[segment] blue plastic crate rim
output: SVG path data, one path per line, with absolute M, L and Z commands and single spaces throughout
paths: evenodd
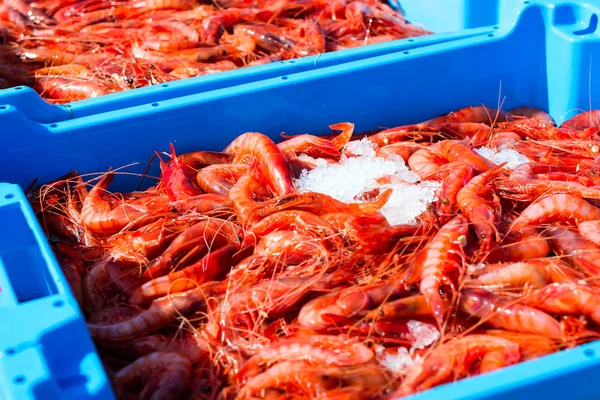
M 328 125 L 342 121 L 352 121 L 360 131 L 421 121 L 467 106 L 482 104 L 509 108 L 526 105 L 547 110 L 558 123 L 584 110 L 600 108 L 600 85 L 594 83 L 600 75 L 600 63 L 591 62 L 600 55 L 600 37 L 597 27 L 600 4 L 541 1 L 525 5 L 515 26 L 504 26 L 492 33 L 298 73 L 216 90 L 49 124 L 33 121 L 14 106 L 1 106 L 0 113 L 4 134 L 0 136 L 0 179 L 27 187 L 34 177 L 47 182 L 75 168 L 81 173 L 102 173 L 108 169 L 136 163 L 126 171 L 141 174 L 154 151 L 167 151 L 171 141 L 180 153 L 201 149 L 220 150 L 235 137 L 246 131 L 260 131 L 276 139 L 281 132 L 329 134 Z M 102 375 L 93 353 L 81 350 L 64 371 L 57 362 L 61 355 L 50 344 L 73 346 L 91 342 L 84 330 L 63 328 L 71 324 L 84 324 L 62 276 L 32 215 L 28 215 L 25 199 L 15 187 L 4 185 L 17 199 L 28 225 L 4 224 L 3 240 L 8 243 L 22 237 L 25 244 L 6 246 L 8 252 L 38 246 L 48 269 L 47 287 L 38 282 L 33 286 L 46 296 L 22 302 L 15 301 L 14 287 L 23 286 L 22 277 L 13 282 L 5 264 L 3 252 L 0 274 L 2 316 L 16 332 L 3 330 L 0 336 L 0 393 L 7 398 L 42 398 L 46 387 L 56 388 L 61 398 L 91 398 L 102 391 L 87 390 L 89 384 L 97 389 Z M 592 343 L 497 371 L 436 388 L 414 396 L 420 399 L 507 399 L 554 398 L 587 399 L 600 398 L 600 388 L 592 383 L 600 365 L 600 343 Z M 125 190 L 135 187 L 140 177 L 119 176 L 110 189 Z M 69 382 L 84 382 L 71 386 L 88 391 L 72 397 Z M 35 379 L 21 374 L 35 364 Z M 49 312 L 55 300 L 64 301 L 56 313 Z M 31 263 L 33 267 L 45 271 L 42 263 Z M 2 208 L 15 202 L 2 200 Z M 150 174 L 159 174 L 156 164 Z M 31 230 L 29 238 L 20 231 Z
M 315 69 L 322 68 L 386 54 L 411 50 L 416 48 L 492 32 L 500 21 L 504 24 L 512 24 L 521 5 L 517 0 L 410 0 L 401 2 L 406 17 L 411 21 L 416 22 L 437 33 L 432 35 L 377 44 L 264 65 L 230 71 L 121 92 L 59 106 L 47 103 L 32 89 L 23 86 L 0 91 L 0 104 L 12 105 L 20 109 L 29 118 L 35 121 L 45 123 L 59 122 L 68 119 L 86 116 L 213 90 Z

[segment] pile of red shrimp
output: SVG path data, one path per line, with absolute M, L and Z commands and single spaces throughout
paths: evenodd
M 48 101 L 62 103 L 91 98 L 115 92 L 218 72 L 403 38 L 425 35 L 431 32 L 406 22 L 402 15 L 378 0 L 342 0 L 330 1 L 308 0 L 266 0 L 258 1 L 236 0 L 195 1 L 187 0 L 6 0 L 0 0 L 0 89 L 20 85 L 31 85 Z
M 114 171 L 86 181 L 75 172 L 27 192 L 87 322 L 119 399 L 184 399 L 312 397 L 371 399 L 400 397 L 469 376 L 485 373 L 597 339 L 600 333 L 600 285 L 594 280 L 600 271 L 600 178 L 597 174 L 599 112 L 582 113 L 557 128 L 547 113 L 523 107 L 506 112 L 482 107 L 470 107 L 426 122 L 362 135 L 354 134 L 351 122 L 331 126 L 337 133 L 327 137 L 300 134 L 278 143 L 254 131 L 239 136 L 221 152 L 202 151 L 184 154 L 159 155 L 162 173 L 158 183 L 144 191 L 111 194 L 108 190 Z M 378 210 L 388 201 L 389 191 L 375 192 L 361 202 L 345 203 L 320 193 L 297 191 L 295 177 L 316 167 L 312 160 L 333 164 L 352 156 L 346 143 L 361 138 L 370 141 L 381 157 L 401 158 L 423 179 L 441 182 L 438 198 L 413 224 L 391 225 Z M 510 148 L 530 160 L 513 169 L 496 164 L 473 150 L 483 146 L 496 151 Z

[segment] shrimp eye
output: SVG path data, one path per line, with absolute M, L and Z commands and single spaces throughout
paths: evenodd
M 446 198 L 445 197 L 442 201 L 443 204 L 448 205 L 450 204 L 450 201 Z
M 136 80 L 132 77 L 130 77 L 127 79 L 127 83 L 130 87 L 134 85 L 135 81 Z
M 488 236 L 484 233 L 483 233 L 480 235 L 481 239 L 484 239 Z
M 202 389 L 205 393 L 209 393 L 212 392 L 212 387 L 211 387 L 207 385 L 208 386 L 204 386 Z
M 177 213 L 178 211 L 179 210 L 175 207 L 172 207 L 172 210 L 170 210 L 174 213 Z

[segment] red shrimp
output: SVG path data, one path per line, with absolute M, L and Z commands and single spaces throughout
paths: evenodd
M 240 222 L 246 225 L 251 225 L 259 221 L 260 217 L 265 216 L 258 213 L 265 207 L 266 202 L 259 202 L 258 199 L 266 197 L 269 193 L 265 193 L 265 189 L 261 182 L 251 173 L 242 176 L 229 190 L 229 197 L 233 203 L 233 207 Z
M 326 214 L 334 212 L 342 212 L 351 214 L 362 215 L 376 212 L 387 203 L 393 191 L 392 189 L 386 189 L 376 200 L 360 203 L 352 203 L 350 204 L 339 201 L 325 194 L 313 192 L 303 192 L 279 197 L 262 203 L 260 209 L 256 211 L 257 216 L 264 217 L 279 211 L 294 209 L 304 210 L 320 216 Z
M 581 113 L 564 122 L 561 126 L 561 128 L 568 128 L 576 130 L 583 130 L 587 128 L 600 128 L 600 111 L 596 110 Z
M 106 351 L 122 359 L 134 361 L 139 358 L 155 352 L 161 351 L 172 352 L 184 355 L 193 363 L 202 362 L 209 358 L 209 354 L 210 350 L 207 343 L 198 337 L 195 337 L 190 334 L 186 334 L 182 337 L 172 338 L 168 338 L 160 334 L 152 334 L 132 341 L 115 343 L 98 343 L 97 345 L 104 351 Z
M 582 235 L 575 231 L 565 227 L 552 227 L 544 233 L 550 240 L 551 245 L 557 254 L 571 260 L 572 264 L 591 276 L 596 276 L 600 274 L 600 249 L 597 245 L 590 241 L 585 239 Z
M 274 231 L 264 235 L 256 245 L 254 254 L 268 257 L 276 263 L 285 266 L 285 271 L 281 271 L 282 276 L 287 276 L 290 272 L 295 275 L 299 272 L 304 276 L 314 273 L 316 267 L 320 270 L 325 267 L 330 260 L 330 254 L 320 239 L 291 230 L 292 231 Z M 289 267 L 297 265 L 302 267 L 299 269 Z
M 113 208 L 110 203 L 101 197 L 101 193 L 105 191 L 114 177 L 112 173 L 104 175 L 96 185 L 92 188 L 84 199 L 81 211 L 81 222 L 91 231 L 95 233 L 108 235 L 120 231 L 129 225 L 155 218 L 157 218 L 149 215 L 147 208 L 143 206 L 130 204 L 123 202 Z
M 313 158 L 329 158 L 335 160 L 340 160 L 341 154 L 329 140 L 316 136 L 305 134 L 301 135 L 295 136 L 277 144 L 279 148 L 287 158 L 296 157 L 300 154 L 305 154 Z
M 235 398 L 236 399 L 254 399 L 260 394 L 264 395 L 269 389 L 279 389 L 284 390 L 288 395 L 295 394 L 300 394 L 304 397 L 309 398 L 315 398 L 325 395 L 333 386 L 331 381 L 313 371 L 307 370 L 310 366 L 306 361 L 292 361 L 286 360 L 272 366 L 264 372 L 252 378 L 244 385 Z
M 377 309 L 370 312 L 366 318 L 383 319 L 390 319 L 402 317 L 406 318 L 410 317 L 433 316 L 433 311 L 424 295 L 415 295 L 387 302 L 386 302 Z
M 197 287 L 207 282 L 217 279 L 231 268 L 234 255 L 238 250 L 238 246 L 234 244 L 230 244 L 209 253 L 205 256 L 195 263 L 179 271 L 153 279 L 139 287 L 129 300 L 130 304 L 140 304 L 145 300 L 173 293 L 183 292 Z
M 549 281 L 544 272 L 535 265 L 531 263 L 523 262 L 518 262 L 503 266 L 497 269 L 495 268 L 480 275 L 477 278 L 466 281 L 466 286 L 477 287 L 484 286 L 501 287 L 499 288 L 510 287 L 516 287 L 539 288 L 545 286 Z
M 206 291 L 203 286 L 181 293 L 162 297 L 153 301 L 149 308 L 142 311 L 138 314 L 128 319 L 110 324 L 96 324 L 88 323 L 88 329 L 92 337 L 99 341 L 114 342 L 121 342 L 136 339 L 155 332 L 167 326 L 176 321 L 177 317 L 181 315 L 188 315 L 200 310 L 206 306 L 207 299 L 214 295 L 212 291 Z
M 202 250 L 225 246 L 227 244 L 235 244 L 239 243 L 238 236 L 240 232 L 240 228 L 231 222 L 215 218 L 206 218 L 187 229 L 178 235 L 164 252 L 152 262 L 152 263 L 142 275 L 142 280 L 148 280 L 162 276 L 170 269 L 175 267 L 174 259 L 183 252 L 195 248 Z
M 174 202 L 170 203 L 171 209 L 172 211 L 185 212 L 193 211 L 197 213 L 202 214 L 213 212 L 227 213 L 233 206 L 231 199 L 228 196 L 219 194 L 208 193 L 206 194 L 201 194 Z
M 164 163 L 162 159 L 161 160 L 162 179 L 161 184 L 165 186 L 168 196 L 171 201 L 175 201 L 184 200 L 200 194 L 200 192 L 194 184 L 192 179 L 185 172 L 175 152 L 175 148 L 171 142 L 170 147 L 172 160 L 168 163 Z
M 291 20 L 298 24 L 299 35 L 298 41 L 292 49 L 293 53 L 301 57 L 316 54 L 324 53 L 326 49 L 326 41 L 324 33 L 321 26 L 318 21 L 308 18 L 299 23 L 295 20 Z
M 539 200 L 527 207 L 511 225 L 510 230 L 518 230 L 529 225 L 535 225 L 556 222 L 562 222 L 574 224 L 585 221 L 600 219 L 600 210 L 579 197 L 569 194 L 553 194 Z
M 397 243 L 401 238 L 414 236 L 422 230 L 421 226 L 416 224 L 402 224 L 390 226 L 384 216 L 379 213 L 366 213 L 360 216 L 348 213 L 340 212 L 336 212 L 323 215 L 323 219 L 341 233 L 343 238 L 357 247 L 360 252 L 366 254 L 375 254 L 379 252 L 386 251 Z
M 262 365 L 276 363 L 284 361 L 296 361 L 301 360 L 311 364 L 339 367 L 364 364 L 373 359 L 374 353 L 365 345 L 354 339 L 341 336 L 317 335 L 301 335 L 280 339 L 268 346 L 259 349 L 241 368 L 236 378 L 241 383 L 258 374 Z
M 518 344 L 514 342 L 498 337 L 474 334 L 456 339 L 445 343 L 428 354 L 422 364 L 412 368 L 404 379 L 394 396 L 404 396 L 428 389 L 439 384 L 448 382 L 459 377 L 468 376 L 474 362 L 491 353 L 503 353 L 503 366 L 511 365 L 520 361 L 521 357 Z
M 234 35 L 240 38 L 244 37 L 249 38 L 254 45 L 273 53 L 277 53 L 283 50 L 289 50 L 293 48 L 294 44 L 279 32 L 275 31 L 271 26 L 267 26 L 255 24 L 236 24 L 234 28 Z M 224 43 L 222 39 L 220 43 Z
M 35 24 L 52 24 L 57 23 L 52 17 L 48 15 L 42 10 L 38 8 L 31 6 L 28 1 L 22 0 L 5 0 L 4 3 L 5 6 L 17 11 L 28 19 Z
M 467 107 L 440 117 L 429 120 L 423 124 L 421 124 L 433 129 L 439 129 L 451 123 L 462 123 L 466 122 L 473 123 L 483 123 L 492 126 L 497 121 L 502 121 L 511 120 L 512 118 L 510 113 L 483 106 L 478 106 L 474 107 Z
M 192 364 L 186 356 L 172 352 L 155 352 L 142 357 L 120 370 L 114 377 L 115 388 L 120 398 L 129 398 L 154 400 L 179 398 L 189 390 L 192 373 Z
M 588 187 L 577 181 L 564 179 L 560 180 L 552 180 L 552 175 L 541 177 L 534 175 L 540 171 L 547 173 L 561 168 L 552 165 L 536 164 L 529 163 L 520 165 L 511 174 L 509 178 L 501 182 L 498 186 L 508 192 L 516 193 L 518 196 L 511 196 L 519 200 L 525 200 L 534 199 L 543 195 L 564 193 L 574 195 L 585 198 L 600 199 L 600 190 L 596 189 L 592 187 Z M 569 165 L 567 169 L 572 169 Z
M 205 192 L 219 194 L 227 196 L 235 183 L 244 175 L 248 174 L 250 171 L 250 166 L 245 164 L 215 164 L 202 168 L 197 175 L 197 181 L 200 188 Z
M 504 241 L 495 247 L 485 256 L 485 260 L 489 262 L 515 262 L 523 260 L 527 260 L 544 257 L 550 252 L 550 247 L 546 238 L 538 233 L 536 229 L 532 227 L 525 227 L 518 231 L 514 231 L 505 237 Z
M 193 171 L 207 166 L 219 164 L 230 164 L 233 160 L 233 155 L 228 153 L 205 151 L 199 151 L 179 155 L 178 158 L 179 163 L 186 168 L 186 172 L 190 173 Z
M 520 135 L 514 132 L 505 131 L 501 132 L 496 131 L 492 136 L 487 144 L 487 147 L 500 151 L 504 149 L 510 149 L 521 150 L 519 149 L 515 149 L 516 145 L 520 143 L 522 139 Z
M 586 239 L 590 241 L 599 246 L 600 246 L 600 220 L 589 220 L 578 223 L 578 230 L 581 235 Z
M 254 132 L 250 132 L 239 136 L 223 151 L 234 154 L 234 163 L 252 163 L 256 161 L 258 164 L 258 170 L 264 179 L 267 186 L 276 195 L 281 196 L 297 192 L 293 182 L 290 167 L 282 152 L 272 140 L 266 136 L 262 134 Z
M 474 169 L 467 164 L 460 162 L 454 162 L 444 166 L 445 171 L 442 173 L 445 175 L 442 180 L 442 188 L 439 196 L 441 201 L 438 208 L 441 215 L 440 222 L 445 223 L 455 215 L 457 210 L 460 206 L 458 203 L 458 196 L 461 192 L 465 194 L 463 190 L 466 184 L 470 182 L 474 174 Z
M 542 335 L 527 334 L 494 329 L 485 331 L 485 334 L 506 339 L 519 345 L 521 356 L 521 361 L 525 361 L 537 358 L 556 352 L 560 347 L 555 340 Z
M 520 116 L 525 117 L 532 118 L 547 126 L 556 126 L 556 124 L 550 115 L 546 112 L 542 110 L 527 106 L 520 106 L 522 107 L 517 107 L 510 110 L 508 112 L 514 116 Z
M 437 171 L 441 167 L 447 163 L 447 160 L 443 157 L 431 147 L 427 147 L 418 150 L 412 154 L 408 160 L 408 164 L 412 170 L 424 179 Z
M 337 130 L 343 131 L 338 135 L 331 139 L 330 140 L 331 144 L 333 145 L 336 150 L 341 151 L 344 146 L 350 141 L 354 132 L 354 124 L 349 122 L 343 122 L 341 123 L 333 124 L 328 127 L 334 131 Z
M 525 297 L 525 302 L 530 306 L 554 314 L 565 314 L 578 315 L 582 314 L 592 319 L 596 324 L 600 324 L 600 292 L 598 288 L 590 285 L 583 281 L 566 281 L 562 282 L 556 282 L 538 290 L 530 296 Z
M 450 134 L 460 140 L 468 140 L 472 144 L 484 144 L 488 142 L 492 131 L 490 126 L 484 123 L 462 122 L 457 123 L 449 123 L 442 128 L 442 132 Z
M 544 335 L 551 338 L 560 339 L 564 337 L 564 333 L 559 322 L 551 316 L 540 310 L 515 303 L 511 303 L 510 300 L 494 294 L 486 290 L 472 288 L 463 290 L 460 303 L 460 307 L 462 311 L 474 317 L 481 318 L 483 322 L 493 327 L 504 329 L 511 331 Z
M 417 151 L 426 147 L 423 144 L 410 142 L 400 142 L 380 147 L 376 149 L 376 155 L 387 159 L 395 157 L 401 157 L 407 164 L 411 156 Z
M 472 225 L 477 235 L 481 242 L 480 249 L 483 251 L 488 251 L 493 243 L 500 240 L 498 231 L 495 225 L 497 221 L 499 207 L 498 200 L 489 200 L 493 195 L 491 192 L 490 181 L 494 179 L 503 173 L 503 164 L 481 174 L 473 178 L 457 193 L 456 198 L 458 206 L 462 213 Z
M 34 89 L 46 98 L 70 102 L 103 96 L 112 91 L 103 85 L 94 81 L 77 78 L 63 77 L 47 77 L 49 78 L 40 77 L 35 80 Z
M 454 289 L 455 285 L 448 276 L 448 272 L 454 274 L 463 270 L 463 253 L 462 249 L 468 233 L 468 225 L 465 217 L 457 216 L 442 227 L 435 236 L 418 255 L 415 264 L 415 269 L 420 275 L 420 289 L 432 311 L 440 327 L 443 326 L 444 311 L 446 307 L 439 292 L 441 285 L 450 285 Z
M 242 327 L 251 331 L 255 329 L 261 318 L 273 318 L 293 306 L 311 292 L 324 290 L 338 285 L 348 276 L 344 273 L 337 273 L 333 274 L 324 274 L 298 278 L 287 278 L 271 279 L 260 282 L 242 290 L 235 291 L 230 297 L 223 299 L 214 313 L 209 316 L 209 322 L 206 328 L 206 333 L 216 339 L 221 337 L 220 333 L 224 333 L 226 339 L 229 335 L 229 330 L 236 327 Z M 223 332 L 223 328 L 229 328 Z M 237 329 L 235 334 L 239 335 Z
M 437 142 L 434 146 L 440 153 L 441 157 L 445 158 L 450 162 L 460 161 L 466 163 L 475 169 L 479 173 L 485 172 L 491 169 L 495 166 L 494 164 L 467 147 L 458 141 L 447 140 L 445 141 Z
M 258 238 L 276 230 L 287 230 L 292 229 L 298 232 L 321 238 L 328 238 L 334 243 L 341 247 L 341 241 L 337 238 L 335 230 L 328 222 L 314 214 L 305 211 L 295 210 L 290 210 L 272 214 L 255 224 L 245 231 L 243 244 L 247 245 L 258 240 Z
M 363 316 L 386 300 L 411 293 L 402 285 L 381 283 L 364 286 L 356 286 L 335 291 L 312 300 L 306 303 L 301 309 L 298 315 L 298 322 L 303 328 L 318 332 L 326 329 L 333 325 L 351 323 L 353 318 Z
M 199 30 L 200 41 L 209 44 L 217 44 L 221 36 L 225 29 L 235 24 L 239 21 L 252 15 L 249 9 L 242 9 L 230 8 L 215 13 L 204 19 Z

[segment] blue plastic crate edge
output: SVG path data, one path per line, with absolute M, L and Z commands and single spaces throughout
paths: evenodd
M 90 337 L 76 301 L 35 217 L 34 213 L 21 189 L 17 185 L 0 184 L 0 296 L 0 319 L 11 322 L 4 325 L 0 337 L 0 392 L 2 399 L 47 398 L 77 399 L 83 396 L 92 399 L 111 399 L 112 394 L 107 378 Z

